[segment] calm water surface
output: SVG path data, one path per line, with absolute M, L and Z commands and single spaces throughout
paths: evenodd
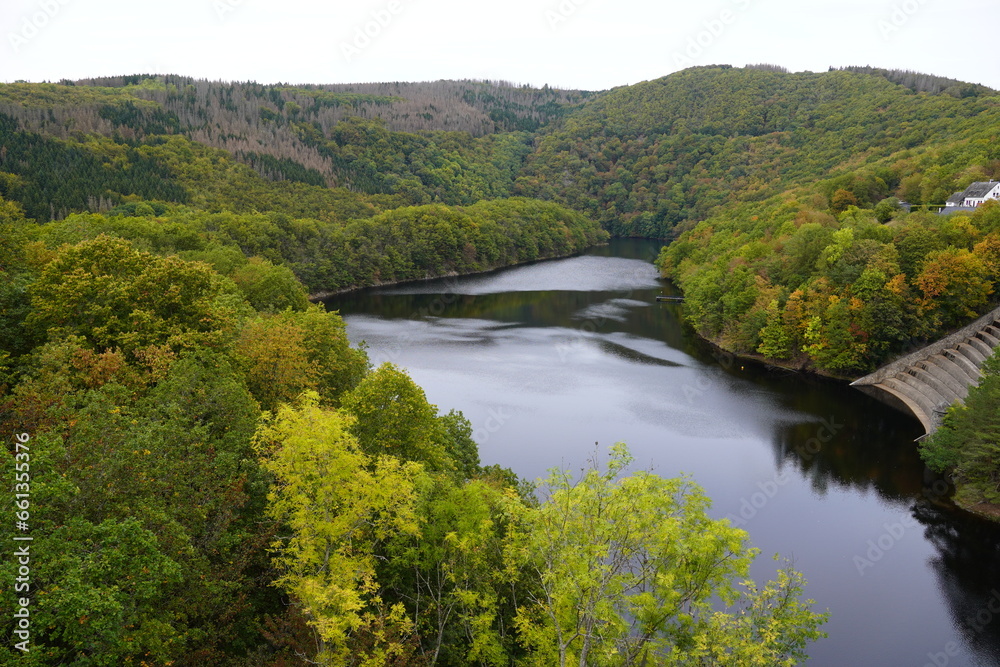
M 753 571 L 758 582 L 773 575 L 775 552 L 791 558 L 809 580 L 807 594 L 833 615 L 825 629 L 831 636 L 812 645 L 810 666 L 1000 665 L 1000 529 L 951 510 L 942 501 L 943 483 L 925 471 L 912 440 L 922 432 L 917 422 L 843 385 L 745 364 L 719 355 L 694 339 L 681 324 L 682 304 L 655 303 L 655 295 L 674 293 L 650 264 L 660 246 L 652 242 L 618 241 L 582 256 L 539 263 L 480 276 L 364 291 L 326 301 L 344 315 L 352 342 L 365 342 L 375 365 L 387 360 L 407 369 L 441 411 L 460 409 L 474 426 L 484 464 L 499 463 L 532 480 L 553 467 L 580 469 L 615 442 L 626 441 L 639 467 L 650 467 L 663 476 L 691 475 L 713 499 L 712 514 L 743 526 L 762 553 Z

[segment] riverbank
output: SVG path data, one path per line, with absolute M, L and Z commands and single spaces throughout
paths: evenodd
M 721 362 L 723 359 L 738 360 L 745 363 L 749 363 L 767 369 L 776 369 L 805 376 L 815 377 L 840 383 L 850 383 L 856 378 L 852 376 L 843 376 L 809 366 L 804 363 L 791 363 L 773 359 L 757 353 L 741 353 L 732 351 L 725 348 L 717 342 L 704 336 L 695 330 L 685 319 L 683 324 L 707 347 L 712 350 L 712 356 Z
M 1000 505 L 985 503 L 980 503 L 969 506 L 956 502 L 956 505 L 962 509 L 981 518 L 987 519 L 996 523 L 1000 523 Z
M 1000 504 L 995 504 L 983 501 L 978 497 L 972 495 L 969 490 L 960 485 L 957 485 L 952 500 L 957 507 L 964 511 L 981 518 L 989 520 L 996 523 L 1000 523 Z

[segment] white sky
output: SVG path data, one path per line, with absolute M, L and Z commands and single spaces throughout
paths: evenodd
M 174 73 L 200 78 L 262 82 L 327 83 L 475 78 L 598 90 L 660 77 L 689 65 L 775 63 L 796 71 L 826 71 L 830 66 L 861 65 L 909 69 L 1000 87 L 1000 58 L 995 47 L 1000 8 L 995 0 L 529 0 L 482 2 L 471 0 L 40 0 L 0 0 L 0 81 L 39 81 L 138 73 Z M 357 37 L 367 28 L 374 37 Z

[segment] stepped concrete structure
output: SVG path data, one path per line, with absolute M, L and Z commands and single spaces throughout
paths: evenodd
M 955 401 L 964 402 L 970 388 L 978 384 L 981 375 L 979 368 L 1000 344 L 1000 307 L 966 327 L 937 342 L 899 359 L 852 383 L 857 388 L 916 416 L 928 435 L 937 429 L 945 412 Z

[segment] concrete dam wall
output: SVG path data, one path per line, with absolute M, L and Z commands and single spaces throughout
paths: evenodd
M 964 402 L 970 388 L 978 384 L 981 375 L 979 368 L 1000 344 L 1000 307 L 966 327 L 924 348 L 899 359 L 852 383 L 855 387 L 884 399 L 891 404 L 904 406 L 918 418 L 928 435 L 937 429 L 945 412 L 955 401 Z

